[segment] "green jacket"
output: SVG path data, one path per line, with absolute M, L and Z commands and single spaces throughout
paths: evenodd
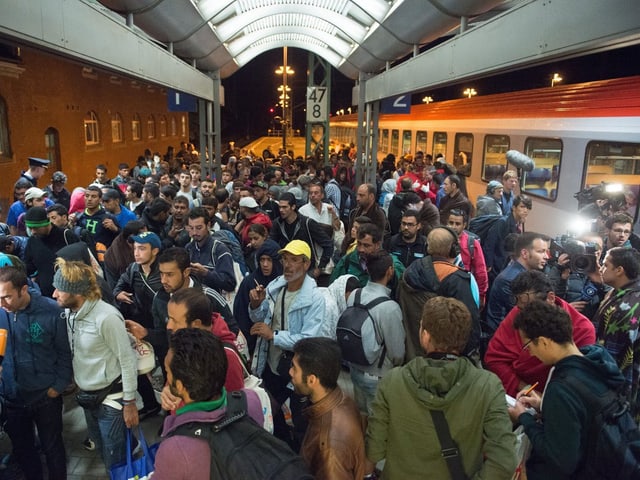
M 342 257 L 332 272 L 330 279 L 330 283 L 342 275 L 349 274 L 356 276 L 360 283 L 361 288 L 365 286 L 369 280 L 369 273 L 362 269 L 357 249 L 352 252 Z M 405 266 L 403 264 L 395 255 L 391 255 L 395 272 L 395 277 L 388 286 L 392 291 L 391 297 L 395 298 L 396 289 L 405 270 Z
M 417 357 L 404 366 L 393 369 L 380 381 L 372 407 L 373 413 L 369 418 L 366 439 L 367 456 L 373 463 L 385 458 L 384 480 L 424 478 L 444 479 L 451 478 L 446 464 L 441 454 L 441 447 L 429 413 L 430 409 L 443 410 L 452 436 L 460 451 L 465 472 L 470 479 L 510 480 L 517 465 L 515 438 L 507 411 L 505 392 L 497 376 L 490 372 L 476 368 L 467 358 L 461 357 L 451 360 Z

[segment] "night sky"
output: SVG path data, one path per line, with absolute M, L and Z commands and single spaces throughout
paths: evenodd
M 568 84 L 634 75 L 640 75 L 640 45 L 620 49 L 533 67 L 451 86 L 417 93 L 412 96 L 412 103 L 418 104 L 426 94 L 438 101 L 461 98 L 463 89 L 469 87 L 475 88 L 479 95 L 516 91 L 549 86 L 551 77 L 555 71 L 563 77 L 563 84 Z M 224 81 L 226 106 L 222 109 L 223 127 L 222 131 L 223 141 L 234 140 L 240 145 L 266 134 L 267 129 L 271 127 L 273 117 L 282 113 L 277 105 L 279 94 L 276 90 L 282 79 L 273 72 L 282 64 L 282 49 L 267 51 Z M 288 84 L 292 88 L 294 111 L 293 118 L 294 128 L 304 130 L 305 113 L 306 71 L 308 64 L 308 52 L 298 49 L 288 48 L 288 63 L 296 73 L 288 78 Z M 354 81 L 342 75 L 337 69 L 332 69 L 332 83 L 331 112 L 350 106 Z M 275 108 L 271 114 L 269 108 Z

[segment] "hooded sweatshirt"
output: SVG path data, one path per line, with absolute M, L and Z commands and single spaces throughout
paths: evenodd
M 473 479 L 510 480 L 516 468 L 515 438 L 506 407 L 504 390 L 498 378 L 490 372 L 476 368 L 467 358 L 454 356 L 449 359 L 441 359 L 418 357 L 402 367 L 394 368 L 380 380 L 375 399 L 372 405 L 373 415 L 369 417 L 366 439 L 367 458 L 374 462 L 386 458 L 383 475 L 386 480 L 425 478 L 425 471 L 433 479 L 450 478 L 449 471 L 442 455 L 440 443 L 428 410 L 443 410 L 450 432 L 459 449 L 464 470 L 468 477 Z
M 526 466 L 528 480 L 580 479 L 585 478 L 579 471 L 583 462 L 591 419 L 595 414 L 578 392 L 562 381 L 562 377 L 573 376 L 581 381 L 596 394 L 601 394 L 610 389 L 615 391 L 624 384 L 624 378 L 613 359 L 604 348 L 598 345 L 591 345 L 580 349 L 584 356 L 572 355 L 557 362 L 552 370 L 545 390 L 543 394 L 541 410 L 543 421 L 539 422 L 531 413 L 522 413 L 519 418 L 532 445 L 532 451 Z

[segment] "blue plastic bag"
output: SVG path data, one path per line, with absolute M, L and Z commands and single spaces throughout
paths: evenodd
M 110 469 L 110 480 L 148 480 L 151 476 L 154 470 L 155 456 L 160 444 L 156 443 L 150 447 L 146 443 L 141 426 L 139 424 L 138 431 L 139 441 L 141 445 L 143 453 L 142 457 L 133 460 L 132 455 L 131 443 L 132 433 L 131 429 L 127 429 L 127 440 L 126 444 L 127 458 L 126 462 L 113 465 Z

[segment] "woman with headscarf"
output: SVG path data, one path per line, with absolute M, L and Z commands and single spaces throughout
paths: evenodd
M 256 270 L 245 277 L 241 283 L 236 294 L 233 307 L 233 314 L 240 329 L 246 337 L 249 349 L 250 355 L 252 355 L 256 344 L 256 337 L 250 334 L 250 329 L 253 323 L 249 317 L 249 291 L 259 285 L 266 286 L 273 280 L 282 274 L 283 269 L 280 260 L 280 256 L 278 252 L 282 248 L 274 241 L 268 238 L 256 252 L 256 256 L 259 266 Z

